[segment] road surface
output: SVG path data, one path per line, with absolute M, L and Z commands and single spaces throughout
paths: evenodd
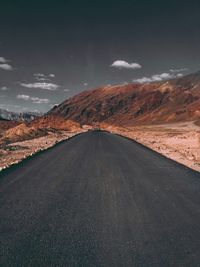
M 200 174 L 190 170 L 130 140 L 105 132 L 89 132 L 77 136 L 63 143 L 0 175 L 0 266 L 33 266 L 40 267 L 60 266 L 69 267 L 73 266 L 90 267 L 106 266 L 110 267 L 143 266 L 188 266 L 200 266 Z

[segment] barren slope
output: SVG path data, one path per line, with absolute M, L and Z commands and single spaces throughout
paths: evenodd
M 71 98 L 56 106 L 47 113 L 61 116 L 67 119 L 71 119 L 82 124 L 93 124 L 101 122 L 105 122 L 117 125 L 124 125 L 145 124 L 169 122 L 176 122 L 188 120 L 197 120 L 200 116 L 200 72 L 169 81 L 146 84 L 133 84 L 114 86 L 108 86 L 86 91 Z
M 70 121 L 72 120 L 67 120 L 59 116 L 49 115 L 50 116 L 45 116 L 39 117 L 33 121 L 29 123 L 22 123 L 4 132 L 2 137 L 0 141 L 2 143 L 8 143 L 26 140 L 40 137 L 46 135 L 50 132 L 55 132 L 64 130 L 65 131 L 73 132 L 74 131 L 78 131 L 80 128 L 80 124 L 76 122 Z

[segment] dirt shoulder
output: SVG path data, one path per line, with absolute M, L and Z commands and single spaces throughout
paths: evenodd
M 162 154 L 167 157 L 187 166 L 191 168 L 200 172 L 200 127 L 193 122 L 188 122 L 184 123 L 177 123 L 160 125 L 131 127 L 126 128 L 122 127 L 104 126 L 102 127 L 110 131 L 130 138 Z
M 59 142 L 66 140 L 81 132 L 74 131 L 76 132 L 74 132 L 61 131 L 58 133 L 49 133 L 49 134 L 45 136 L 32 139 L 13 143 L 3 146 L 0 147 L 0 171 L 12 165 L 16 164 L 20 162 L 24 159 L 42 150 L 44 150 L 53 146 Z
M 129 128 L 121 127 L 116 127 L 104 124 L 100 125 L 100 128 L 113 132 L 132 139 L 162 154 L 167 157 L 172 159 L 191 168 L 200 172 L 200 126 L 192 122 L 187 122 L 185 123 L 178 123 L 148 126 L 128 127 Z M 79 131 L 70 132 L 66 131 L 61 131 L 53 133 L 49 133 L 48 135 L 28 140 L 13 143 L 0 147 L 0 170 L 17 163 L 39 151 L 44 150 L 55 145 L 57 143 L 67 139 L 81 132 L 85 132 L 92 127 L 88 126 Z

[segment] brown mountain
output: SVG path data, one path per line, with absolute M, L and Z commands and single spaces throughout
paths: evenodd
M 2 136 L 3 132 L 18 125 L 19 123 L 20 122 L 12 121 L 5 119 L 0 118 L 0 137 Z
M 78 122 L 81 124 L 94 124 L 103 122 L 118 125 L 124 125 L 128 126 L 132 125 L 158 123 L 175 122 L 193 120 L 198 120 L 200 117 L 200 72 L 188 75 L 184 77 L 162 82 L 151 83 L 147 84 L 134 84 L 110 86 L 101 87 L 93 90 L 89 90 L 79 94 L 67 100 L 50 110 L 46 115 L 55 115 Z
M 35 138 L 47 135 L 51 132 L 58 132 L 63 130 L 66 131 L 71 132 L 75 132 L 80 130 L 80 125 L 79 123 L 68 120 L 60 116 L 48 115 L 49 116 L 45 116 L 39 117 L 32 121 L 28 123 L 24 122 L 16 126 L 11 127 L 3 132 L 0 139 L 0 144 L 4 143 L 8 143 L 21 141 Z

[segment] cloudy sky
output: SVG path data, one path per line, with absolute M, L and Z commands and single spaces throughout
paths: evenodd
M 141 0 L 133 1 L 74 1 L 61 0 L 41 1 L 17 1 L 1 0 L 0 5 L 1 14 L 0 19 L 0 108 L 16 111 L 36 110 L 44 112 L 48 111 L 52 105 L 59 103 L 77 93 L 87 89 L 104 85 L 131 82 L 146 82 L 157 81 L 183 75 L 200 69 L 200 5 L 199 1 L 175 1 L 147 1 Z

